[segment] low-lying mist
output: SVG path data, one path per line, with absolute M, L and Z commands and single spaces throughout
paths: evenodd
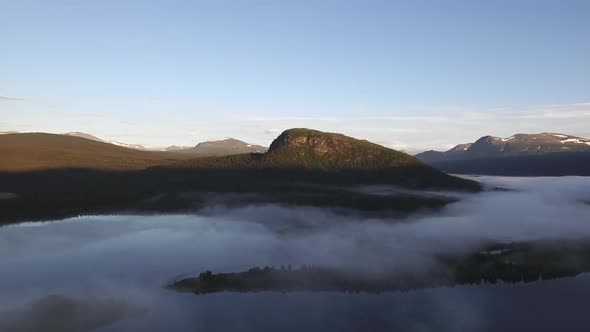
M 276 205 L 262 205 L 228 209 L 223 205 L 212 207 L 203 211 L 208 216 L 229 221 L 247 221 L 264 226 L 280 235 L 282 245 L 299 254 L 296 258 L 304 257 L 304 263 L 321 264 L 345 264 L 369 266 L 382 266 L 391 264 L 408 263 L 415 265 L 424 265 L 416 259 L 429 259 L 434 254 L 468 252 L 490 242 L 509 242 L 536 241 L 548 239 L 583 239 L 590 236 L 589 208 L 584 202 L 590 199 L 590 180 L 586 178 L 511 178 L 482 177 L 478 178 L 491 186 L 505 188 L 510 190 L 490 191 L 480 194 L 435 193 L 439 195 L 454 195 L 461 200 L 436 213 L 419 213 L 400 219 L 365 217 L 361 214 L 344 215 L 327 209 L 307 208 L 288 208 Z M 374 188 L 380 194 L 388 194 L 387 187 Z M 362 190 L 367 192 L 373 188 L 367 187 Z M 397 190 L 393 188 L 390 193 L 397 194 Z
M 130 306 L 125 299 L 113 299 L 89 298 L 79 299 L 58 295 L 49 295 L 38 300 L 27 306 L 23 306 L 0 312 L 0 331 L 21 332 L 37 332 L 56 331 L 65 332 L 88 331 L 109 325 L 125 318 L 141 315 L 143 310 L 139 308 Z
M 161 287 L 176 276 L 210 270 L 217 272 L 232 272 L 245 270 L 253 266 L 312 264 L 378 272 L 384 269 L 400 269 L 419 272 L 428 270 L 434 262 L 435 255 L 468 253 L 488 243 L 590 238 L 590 205 L 583 203 L 590 200 L 590 178 L 513 178 L 477 177 L 479 181 L 513 190 L 461 195 L 460 199 L 435 214 L 420 213 L 399 219 L 367 217 L 360 214 L 341 214 L 325 208 L 291 207 L 269 204 L 229 208 L 223 205 L 215 205 L 207 208 L 197 215 L 123 216 L 99 216 L 75 218 L 59 222 L 22 224 L 0 228 L 0 269 L 2 276 L 0 287 L 0 312 L 14 312 L 15 308 L 24 308 L 50 294 L 60 294 L 77 298 L 125 298 L 131 308 L 147 308 L 147 314 L 118 323 L 104 331 L 120 331 L 150 323 L 152 329 L 174 327 L 178 330 L 192 330 L 196 327 L 227 329 L 232 327 L 200 315 L 207 303 L 225 303 L 226 314 L 239 322 L 259 327 L 265 325 L 251 321 L 237 313 L 252 301 L 263 303 L 266 299 L 227 294 L 208 296 L 197 299 L 168 292 Z M 434 317 L 422 330 L 452 330 L 459 326 L 442 318 L 433 303 L 445 302 L 428 296 Z M 323 305 L 310 306 L 333 314 L 348 310 L 363 310 L 353 304 L 367 300 L 349 300 L 351 308 L 329 309 L 331 301 L 324 295 L 318 295 Z M 461 324 L 476 327 L 490 323 L 483 316 L 467 322 L 457 310 L 451 314 Z M 285 295 L 280 299 L 297 302 L 298 309 L 304 301 L 314 301 L 311 295 Z M 470 300 L 481 304 L 481 298 L 467 299 L 456 307 L 470 307 Z M 31 314 L 27 319 L 38 320 L 44 317 Z M 423 294 L 441 294 L 433 290 Z M 29 312 L 19 311 L 21 317 Z M 214 317 L 223 317 L 223 312 Z M 379 188 L 381 194 L 388 193 Z

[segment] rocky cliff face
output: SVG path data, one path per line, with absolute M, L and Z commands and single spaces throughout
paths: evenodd
M 300 128 L 287 130 L 274 140 L 270 147 L 265 159 L 269 162 L 276 165 L 286 165 L 294 167 L 340 169 L 373 169 L 400 166 L 423 165 L 417 159 L 404 153 L 381 146 L 364 140 L 360 140 L 340 134 L 323 132 L 314 130 Z
M 338 134 L 326 133 L 318 131 L 306 129 L 292 129 L 284 132 L 276 139 L 274 140 L 269 149 L 269 153 L 277 152 L 283 150 L 296 150 L 305 149 L 319 156 L 327 156 L 331 154 L 343 154 L 352 149 L 352 145 L 351 138 Z

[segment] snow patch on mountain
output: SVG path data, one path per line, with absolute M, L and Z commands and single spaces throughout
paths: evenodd
M 110 141 L 106 143 L 108 143 L 114 145 L 131 149 L 140 150 L 146 150 L 146 148 L 141 145 L 133 144 L 128 144 L 114 141 Z
M 559 141 L 563 144 L 567 143 L 584 144 L 590 145 L 590 140 L 578 138 L 569 138 L 567 139 Z

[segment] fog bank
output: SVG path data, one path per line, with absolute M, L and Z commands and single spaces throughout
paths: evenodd
M 486 308 L 486 303 L 496 301 L 498 309 L 505 305 L 493 292 L 503 292 L 510 297 L 512 286 L 492 286 L 500 289 L 462 287 L 455 290 L 435 290 L 377 296 L 340 296 L 333 294 L 250 294 L 220 294 L 201 297 L 177 294 L 164 290 L 162 286 L 177 275 L 211 270 L 217 272 L 242 271 L 253 266 L 314 264 L 376 271 L 393 268 L 421 272 L 434 264 L 434 255 L 469 252 L 488 242 L 532 241 L 548 239 L 576 239 L 590 237 L 590 206 L 582 202 L 590 200 L 590 178 L 515 178 L 477 177 L 491 186 L 500 186 L 513 190 L 461 195 L 461 200 L 434 214 L 417 214 L 401 219 L 367 217 L 360 214 L 345 215 L 328 209 L 300 207 L 296 208 L 270 204 L 228 209 L 221 205 L 212 206 L 198 215 L 126 216 L 102 216 L 75 218 L 59 222 L 19 224 L 0 228 L 0 270 L 2 274 L 0 309 L 3 323 L 10 322 L 12 331 L 34 331 L 24 323 L 44 320 L 56 315 L 39 314 L 35 303 L 46 303 L 42 307 L 50 311 L 77 307 L 80 300 L 85 312 L 63 318 L 60 327 L 76 326 L 78 332 L 99 326 L 80 322 L 96 321 L 94 317 L 110 322 L 99 331 L 125 331 L 131 329 L 192 331 L 198 328 L 221 331 L 235 328 L 239 324 L 248 330 L 285 327 L 284 322 L 298 317 L 301 326 L 320 330 L 326 326 L 348 330 L 352 327 L 369 328 L 361 323 L 368 317 L 388 328 L 403 328 L 419 331 L 453 331 L 465 327 L 484 329 L 495 323 L 489 315 L 500 315 Z M 527 304 L 544 293 L 525 290 L 569 284 L 562 281 L 523 286 L 521 302 Z M 577 303 L 589 303 L 590 295 L 578 292 Z M 55 303 L 42 299 L 51 294 L 65 295 Z M 146 313 L 136 317 L 132 315 L 144 309 Z M 587 278 L 575 283 L 587 284 Z M 576 316 L 572 320 L 585 318 Z

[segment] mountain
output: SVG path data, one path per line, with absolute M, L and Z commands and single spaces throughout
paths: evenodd
M 318 169 L 381 169 L 391 167 L 418 166 L 422 165 L 419 161 L 410 155 L 363 140 L 355 139 L 341 134 L 324 132 L 307 129 L 292 129 L 284 132 L 276 139 L 272 143 L 263 161 L 267 166 Z
M 222 156 L 251 153 L 263 153 L 268 149 L 258 145 L 254 145 L 232 138 L 227 139 L 214 141 L 208 141 L 200 143 L 194 147 L 186 149 L 176 149 L 176 147 L 169 147 L 167 151 L 175 151 L 179 153 L 189 154 L 196 157 L 213 156 Z
M 213 168 L 266 168 L 321 169 L 325 170 L 336 169 L 376 169 L 388 166 L 423 165 L 420 161 L 413 157 L 404 153 L 386 148 L 382 146 L 362 140 L 358 140 L 341 134 L 323 132 L 315 130 L 298 128 L 285 131 L 273 141 L 266 153 L 259 153 L 212 158 L 201 158 L 182 161 L 174 165 L 178 167 Z
M 138 144 L 129 144 L 116 141 L 107 141 L 90 134 L 82 132 L 70 132 L 62 134 L 65 136 L 82 138 L 97 142 L 105 143 L 131 149 L 143 151 L 156 151 L 175 152 L 175 154 L 183 154 L 187 157 L 199 157 L 222 156 L 249 153 L 260 153 L 264 152 L 268 149 L 262 146 L 249 144 L 245 142 L 236 139 L 230 138 L 222 140 L 202 142 L 193 147 L 172 145 L 160 150 L 155 149 L 153 150 Z M 6 131 L 8 132 L 0 132 L 0 135 L 5 134 L 13 134 L 17 132 Z
M 507 138 L 488 136 L 481 137 L 475 143 L 459 145 L 445 152 L 433 151 L 426 151 L 415 156 L 421 160 L 443 171 L 452 173 L 461 174 L 509 175 L 518 176 L 554 176 L 577 175 L 585 176 L 590 174 L 590 140 L 585 138 L 557 133 L 543 133 L 539 134 L 517 134 Z
M 114 145 L 131 149 L 143 151 L 147 151 L 148 149 L 143 146 L 144 145 L 134 144 L 130 144 L 113 141 L 109 141 L 108 143 Z
M 467 150 L 472 146 L 472 143 L 465 144 L 460 144 L 447 151 L 444 152 L 432 150 L 427 151 L 417 154 L 416 157 L 421 160 L 428 163 L 433 162 L 446 160 L 453 159 L 459 159 L 465 152 Z
M 199 157 L 221 156 L 237 154 L 264 152 L 266 148 L 256 145 L 251 145 L 235 139 L 228 139 L 219 141 L 203 142 L 192 148 L 170 147 L 163 151 L 150 151 L 139 145 L 128 144 L 112 141 L 106 141 L 88 133 L 78 132 L 70 132 L 62 134 L 32 133 L 18 133 L 6 132 L 0 136 L 0 171 L 19 171 L 37 169 L 75 168 L 126 170 L 131 169 L 144 169 L 148 167 L 164 164 L 168 164 L 174 161 Z
M 433 187 L 446 188 L 465 188 L 474 189 L 480 187 L 474 182 L 451 176 L 437 170 L 425 164 L 413 156 L 372 143 L 365 140 L 360 140 L 340 134 L 301 128 L 286 130 L 272 142 L 267 152 L 218 157 L 201 158 L 179 161 L 166 167 L 189 169 L 222 170 L 265 170 L 267 175 L 278 174 L 284 178 L 291 178 L 291 181 L 297 181 L 299 175 L 314 182 L 355 183 L 370 183 L 391 184 L 419 188 Z
M 0 135 L 11 134 L 15 134 L 18 132 L 12 131 L 0 131 Z
M 25 133 L 21 134 L 12 134 L 0 135 L 0 171 L 21 171 L 45 169 L 74 168 L 80 168 L 114 170 L 144 169 L 148 167 L 172 162 L 174 158 L 182 158 L 182 156 L 163 152 L 142 151 L 121 147 L 95 139 L 80 137 L 78 133 L 74 135 L 65 135 L 41 133 Z
M 178 151 L 190 149 L 193 147 L 189 146 L 183 146 L 173 145 L 162 149 L 164 151 Z
M 568 135 L 553 133 L 542 133 L 540 134 L 517 134 L 507 138 L 501 138 L 489 136 L 482 137 L 474 143 L 470 148 L 466 150 L 464 155 L 468 158 L 475 158 L 501 156 L 533 155 L 560 152 L 569 152 L 590 151 L 590 140 L 584 138 Z
M 144 146 L 136 144 L 129 144 L 113 141 L 106 141 L 99 138 L 90 134 L 85 133 L 81 132 L 69 132 L 69 133 L 62 134 L 66 136 L 78 137 L 98 142 L 101 142 L 123 147 L 130 149 L 141 150 L 147 150 Z
M 585 138 L 575 136 L 556 133 L 542 133 L 540 134 L 517 134 L 507 138 L 502 138 L 491 136 L 486 136 L 482 137 L 473 143 L 458 145 L 452 149 L 444 152 L 434 151 L 426 151 L 415 156 L 421 160 L 428 163 L 434 163 L 446 161 L 461 160 L 466 160 L 486 158 L 525 156 L 567 152 L 583 152 L 590 151 L 590 140 Z
M 97 137 L 90 134 L 85 133 L 81 132 L 67 132 L 69 133 L 65 133 L 62 135 L 69 136 L 78 137 L 83 138 L 94 141 L 98 142 L 109 143 Z
M 472 145 L 472 143 L 469 143 L 465 144 L 460 144 L 449 150 L 447 152 L 448 155 L 460 155 L 462 154 L 469 149 Z

